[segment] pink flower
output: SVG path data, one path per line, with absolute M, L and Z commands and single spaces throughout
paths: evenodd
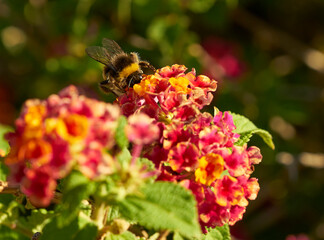
M 221 66 L 228 77 L 238 77 L 242 75 L 245 69 L 245 65 L 244 64 L 237 56 L 237 54 L 234 47 L 229 43 L 221 39 L 215 37 L 211 37 L 204 41 L 202 45 L 204 48 L 213 59 L 213 60 Z M 212 67 L 212 64 L 211 66 L 207 66 L 206 72 L 213 72 L 207 68 Z
M 164 67 L 157 71 L 156 75 L 162 78 L 166 78 L 177 77 L 184 75 L 184 74 L 187 69 L 184 65 L 180 65 L 176 64 L 171 66 L 168 66 Z
M 30 201 L 34 206 L 41 207 L 45 207 L 49 205 L 51 200 L 54 195 L 54 191 L 56 187 L 56 181 L 51 175 L 51 169 L 47 167 L 43 167 L 41 168 L 31 169 L 27 169 L 25 177 L 22 182 L 21 189 L 24 194 L 28 197 Z
M 243 187 L 239 184 L 237 179 L 233 177 L 224 175 L 223 178 L 217 181 L 213 184 L 217 204 L 224 207 L 228 206 L 228 204 L 233 205 L 237 205 L 240 201 L 243 196 L 244 198 L 244 191 Z
M 250 168 L 249 158 L 248 155 L 243 147 L 235 146 L 233 146 L 232 151 L 232 153 L 226 157 L 225 158 L 225 164 L 227 169 L 231 175 L 236 177 L 241 176 L 245 174 L 250 174 L 251 169 Z
M 134 144 L 141 145 L 148 144 L 155 140 L 156 140 L 159 135 L 159 128 L 151 122 L 154 120 L 144 114 L 135 114 L 131 116 L 130 116 L 128 120 L 129 125 L 126 128 L 126 133 L 130 141 L 136 143 Z
M 213 182 L 220 177 L 223 172 L 224 168 L 224 162 L 223 158 L 219 155 L 214 153 L 209 153 L 199 159 L 199 166 L 196 170 L 195 173 L 196 181 L 206 185 L 209 186 Z
M 219 127 L 222 132 L 227 136 L 229 137 L 227 142 L 226 145 L 228 147 L 232 147 L 235 141 L 236 142 L 238 140 L 239 136 L 239 134 L 233 132 L 236 128 L 235 124 L 234 126 L 233 117 L 228 113 L 230 112 L 224 112 L 224 116 L 223 113 L 219 111 L 214 117 L 214 124 Z
M 252 146 L 247 149 L 247 153 L 249 157 L 250 163 L 253 164 L 259 164 L 261 162 L 262 158 L 262 156 L 259 148 L 255 146 Z
M 168 156 L 168 162 L 169 162 L 172 169 L 172 170 L 180 173 L 183 171 L 191 171 L 197 167 L 198 165 L 198 160 L 199 152 L 196 146 L 190 143 L 186 142 L 181 142 L 171 149 Z
M 202 230 L 206 226 L 220 226 L 226 223 L 232 224 L 241 219 L 248 202 L 256 197 L 259 187 L 256 179 L 248 179 L 253 170 L 252 164 L 260 163 L 261 157 L 257 147 L 246 148 L 246 146 L 240 147 L 235 145 L 240 136 L 233 131 L 237 128 L 234 124 L 232 115 L 228 112 L 217 112 L 214 117 L 207 113 L 201 113 L 200 109 L 212 102 L 213 94 L 217 87 L 217 82 L 203 75 L 196 76 L 195 70 L 186 73 L 186 67 L 179 65 L 158 69 L 154 75 L 144 76 L 142 81 L 117 99 L 125 116 L 129 116 L 134 113 L 142 113 L 155 120 L 154 124 L 158 126 L 162 134 L 150 145 L 144 147 L 145 156 L 149 158 L 155 165 L 160 174 L 157 179 L 165 181 L 176 181 L 193 192 L 196 197 Z M 139 126 L 137 132 L 146 132 Z M 142 136 L 138 133 L 133 136 Z
M 246 209 L 247 208 L 237 205 L 233 205 L 235 206 L 231 206 L 230 211 L 230 215 L 229 222 L 228 220 L 229 225 L 234 225 L 235 223 L 243 218 L 243 214 L 245 213 Z
M 220 206 L 220 205 L 216 203 L 216 197 L 214 192 L 209 188 L 204 187 L 203 190 L 204 194 L 203 201 L 198 201 L 199 206 L 198 204 L 199 221 L 203 232 L 206 233 L 206 228 L 204 227 L 212 227 L 221 226 L 227 223 L 228 223 L 230 217 L 230 213 L 227 207 Z M 195 192 L 197 191 L 193 191 L 193 192 L 196 196 Z
M 116 145 L 114 137 L 120 114 L 119 107 L 82 96 L 73 85 L 62 90 L 58 95 L 51 95 L 47 100 L 30 100 L 26 102 L 20 116 L 16 122 L 16 132 L 7 136 L 11 145 L 11 150 L 5 161 L 11 171 L 9 178 L 12 183 L 21 184 L 23 192 L 27 195 L 36 206 L 47 206 L 50 202 L 58 180 L 67 176 L 73 168 L 80 170 L 83 174 L 92 179 L 99 176 L 112 174 L 113 168 L 113 158 L 106 152 Z M 151 119 L 145 116 L 134 121 L 135 117 L 129 120 L 133 128 L 132 134 L 138 129 L 142 135 L 137 136 L 144 144 L 156 139 L 160 129 L 153 124 Z

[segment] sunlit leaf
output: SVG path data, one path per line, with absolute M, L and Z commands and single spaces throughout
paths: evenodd
M 238 114 L 233 113 L 229 113 L 233 116 L 234 126 L 235 124 L 236 128 L 233 132 L 240 134 L 240 138 L 239 139 L 236 143 L 238 145 L 242 145 L 250 141 L 250 138 L 255 134 L 259 135 L 268 146 L 273 149 L 275 148 L 274 143 L 273 143 L 271 134 L 267 131 L 256 127 L 250 120 L 243 116 Z
M 178 232 L 182 235 L 189 238 L 197 236 L 200 234 L 200 228 L 198 223 L 198 219 L 195 200 L 193 196 L 189 191 L 178 185 L 167 182 L 157 182 L 147 185 L 143 190 L 143 196 L 127 196 L 124 200 L 119 203 L 120 213 L 126 218 L 135 221 L 147 228 L 156 230 L 167 229 Z

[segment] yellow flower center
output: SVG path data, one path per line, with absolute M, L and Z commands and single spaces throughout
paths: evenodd
M 188 89 L 189 81 L 188 79 L 184 77 L 180 77 L 176 78 L 173 77 L 169 79 L 169 83 L 173 86 L 176 91 L 176 92 L 183 93 L 189 93 L 191 89 L 189 87 Z
M 46 119 L 45 125 L 46 127 L 46 132 L 48 133 L 52 133 L 56 132 L 56 134 L 57 134 L 65 140 L 71 143 L 84 139 L 87 135 L 89 126 L 88 119 L 84 116 L 76 114 L 72 114 L 62 118 L 56 119 L 54 118 Z
M 25 139 L 38 138 L 42 137 L 43 132 L 42 131 L 42 124 L 43 118 L 46 114 L 46 110 L 45 106 L 41 105 L 37 105 L 33 106 L 30 106 L 27 111 L 27 112 L 24 117 L 24 118 L 26 125 L 24 132 L 24 137 Z
M 195 178 L 197 182 L 204 184 L 209 186 L 211 183 L 220 177 L 224 169 L 224 161 L 222 157 L 218 154 L 213 153 L 209 153 L 199 159 L 199 164 L 198 168 L 195 172 Z

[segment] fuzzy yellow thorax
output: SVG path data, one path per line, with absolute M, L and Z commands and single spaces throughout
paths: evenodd
M 129 76 L 130 74 L 134 73 L 134 72 L 139 70 L 139 65 L 137 63 L 133 63 L 123 69 L 119 74 L 120 79 L 121 78 L 125 78 Z

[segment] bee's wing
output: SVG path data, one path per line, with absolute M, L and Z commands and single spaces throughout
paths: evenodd
M 97 46 L 91 46 L 86 48 L 86 52 L 90 57 L 99 62 L 107 66 L 111 66 L 111 60 L 110 62 L 111 56 L 107 51 L 105 48 Z
M 103 47 L 106 48 L 110 55 L 113 56 L 118 55 L 116 54 L 124 53 L 124 52 L 118 44 L 113 40 L 105 38 L 103 38 L 102 43 Z

